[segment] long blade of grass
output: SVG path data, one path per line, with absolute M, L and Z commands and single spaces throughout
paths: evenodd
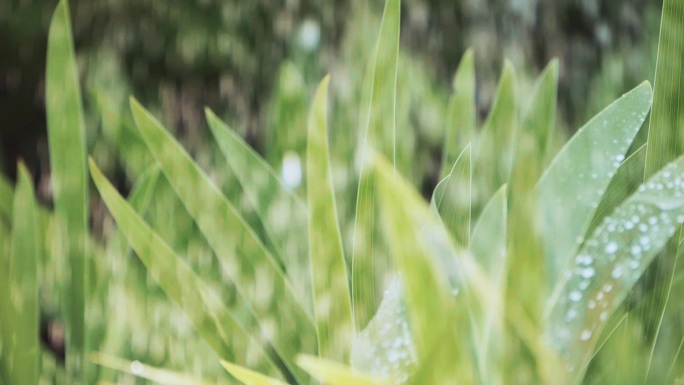
M 542 176 L 534 192 L 538 200 L 536 229 L 541 233 L 541 244 L 546 260 L 546 281 L 550 293 L 554 287 L 582 242 L 583 237 L 611 179 L 620 165 L 626 152 L 648 113 L 652 99 L 652 91 L 649 83 L 645 82 L 613 103 L 582 127 L 560 152 Z
M 453 80 L 453 93 L 449 101 L 447 114 L 447 124 L 440 177 L 444 178 L 451 172 L 451 168 L 460 157 L 463 150 L 472 139 L 476 126 L 477 120 L 475 95 L 476 97 L 476 84 L 474 54 L 472 49 L 468 49 L 462 57 Z
M 471 157 L 471 146 L 469 143 L 455 161 L 449 173 L 435 188 L 431 201 L 431 205 L 433 209 L 438 211 L 441 218 L 445 226 L 449 231 L 454 241 L 462 247 L 467 248 L 470 241 L 471 203 L 471 188 L 472 180 Z
M 64 243 L 67 248 L 64 255 L 68 256 L 68 269 L 70 276 L 63 289 L 67 312 L 65 316 L 66 329 L 67 370 L 73 382 L 78 382 L 87 378 L 88 371 L 85 356 L 87 348 L 85 310 L 88 288 L 87 263 L 88 243 L 87 210 L 88 204 L 86 160 L 86 141 L 78 73 L 73 46 L 68 4 L 66 0 L 62 0 L 58 4 L 51 21 L 48 38 L 46 74 L 46 105 L 52 188 L 57 223 L 64 228 L 63 234 L 68 237 Z
M 515 72 L 511 63 L 506 60 L 501 76 L 491 111 L 488 116 L 476 145 L 473 164 L 473 217 L 477 217 L 484 205 L 503 184 L 508 183 L 513 161 L 515 140 L 518 127 L 517 81 Z
M 208 123 L 221 151 L 244 190 L 246 197 L 250 200 L 257 212 L 266 231 L 278 250 L 284 266 L 296 292 L 308 309 L 311 309 L 311 285 L 308 252 L 307 234 L 300 230 L 307 227 L 306 209 L 305 204 L 286 187 L 281 182 L 276 172 L 246 143 L 211 111 L 207 109 L 206 114 Z
M 10 377 L 9 359 L 5 357 L 7 349 L 6 347 L 9 343 L 10 337 L 10 331 L 14 330 L 15 326 L 14 311 L 10 295 L 10 278 L 9 274 L 10 258 L 10 231 L 4 223 L 0 221 L 0 381 L 6 383 L 10 383 Z
M 177 303 L 190 319 L 199 335 L 214 349 L 220 358 L 246 365 L 255 365 L 246 359 L 245 355 L 235 355 L 235 352 L 255 352 L 258 357 L 258 367 L 266 373 L 278 373 L 275 364 L 264 348 L 263 342 L 256 340 L 260 335 L 259 329 L 254 330 L 253 322 L 233 315 L 217 296 L 215 292 L 209 289 L 184 261 L 152 230 L 127 202 L 123 199 L 91 160 L 90 170 L 97 189 L 117 224 L 119 229 L 125 236 L 133 249 L 145 265 L 150 275 L 155 279 L 170 298 Z
M 377 146 L 383 154 L 395 164 L 396 121 L 396 90 L 398 66 L 400 23 L 400 0 L 386 0 L 372 71 L 372 76 L 366 126 L 362 128 L 364 132 L 359 154 L 362 158 L 359 184 L 357 196 L 352 255 L 352 288 L 353 314 L 356 331 L 364 328 L 379 305 L 379 300 L 376 295 L 375 277 L 383 277 L 387 267 L 387 261 L 380 259 L 382 254 L 375 252 L 376 242 L 374 238 L 376 229 L 375 216 L 375 186 L 373 178 L 368 178 L 367 174 L 371 172 L 370 159 L 366 159 L 368 146 L 372 145 Z
M 4 217 L 8 222 L 10 218 L 12 210 L 13 195 L 14 193 L 10 183 L 5 177 L 4 175 L 0 175 L 0 217 Z
M 238 365 L 233 364 L 224 360 L 221 360 L 221 364 L 230 374 L 241 382 L 246 385 L 287 385 L 286 383 L 274 378 L 266 376 L 262 374 Z
M 278 263 L 237 210 L 198 166 L 176 140 L 162 127 L 160 123 L 136 101 L 132 98 L 131 107 L 138 129 L 150 152 L 157 161 L 166 178 L 196 223 L 224 269 L 236 285 L 240 294 L 250 306 L 262 326 L 269 324 L 273 325 L 272 345 L 298 380 L 305 382 L 307 376 L 294 363 L 295 355 L 301 352 L 317 352 L 315 326 L 299 298 L 295 294 L 290 283 Z
M 362 385 L 391 385 L 393 382 L 367 376 L 352 372 L 348 367 L 336 362 L 312 356 L 300 355 L 297 360 L 298 365 L 305 369 L 309 373 L 323 383 L 331 385 L 345 385 L 349 384 Z
M 3 285 L 7 292 L 3 293 L 8 301 L 2 309 L 10 312 L 2 317 L 3 321 L 10 319 L 9 323 L 2 322 L 1 328 L 2 353 L 8 382 L 14 384 L 37 384 L 40 372 L 39 363 L 39 333 L 38 278 L 37 263 L 39 259 L 37 213 L 32 180 L 25 166 L 20 163 L 18 170 L 18 183 L 14 196 L 11 241 L 6 281 Z
M 329 77 L 326 77 L 317 90 L 310 113 L 308 123 L 307 158 L 307 180 L 309 252 L 313 285 L 314 303 L 320 356 L 331 359 L 346 360 L 350 346 L 352 334 L 351 302 L 349 285 L 340 232 L 331 172 L 327 127 L 327 96 Z
M 656 255 L 666 244 L 679 225 L 684 223 L 684 159 L 680 158 L 667 166 L 641 186 L 636 193 L 618 207 L 613 214 L 607 216 L 586 242 L 559 282 L 557 294 L 549 302 L 550 313 L 546 327 L 550 341 L 567 361 L 569 371 L 582 370 L 594 348 L 609 316 L 615 311 Z

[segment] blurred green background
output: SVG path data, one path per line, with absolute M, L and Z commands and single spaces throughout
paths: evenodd
M 363 76 L 378 31 L 384 1 L 256 0 L 167 0 L 71 0 L 70 6 L 83 95 L 89 152 L 125 195 L 152 162 L 133 126 L 127 99 L 132 94 L 153 112 L 235 202 L 243 197 L 210 135 L 202 111 L 207 105 L 237 131 L 277 170 L 300 169 L 306 142 L 306 115 L 315 86 L 326 73 L 331 73 L 331 145 L 333 172 L 345 245 L 349 251 L 356 187 L 353 158 L 361 102 Z M 630 0 L 481 0 L 407 0 L 402 2 L 400 75 L 397 92 L 397 125 L 407 136 L 397 140 L 403 154 L 412 154 L 407 177 L 428 196 L 438 180 L 445 120 L 453 73 L 466 48 L 473 47 L 476 61 L 478 114 L 481 120 L 487 115 L 505 57 L 512 61 L 520 80 L 518 92 L 524 112 L 533 80 L 552 57 L 560 58 L 558 126 L 571 132 L 621 94 L 646 79 L 653 80 L 662 1 Z M 147 275 L 138 259 L 118 257 L 125 244 L 112 246 L 111 258 L 97 263 L 94 276 L 104 278 L 93 283 L 91 331 L 97 350 L 211 379 L 225 377 L 209 347 L 193 331 L 190 323 Z M 0 0 L 0 164 L 3 174 L 14 180 L 17 159 L 23 159 L 35 180 L 38 198 L 49 207 L 51 195 L 44 103 L 44 82 L 47 29 L 56 1 L 34 0 Z M 158 233 L 228 300 L 235 297 L 235 290 L 219 272 L 214 256 L 189 216 L 162 177 L 147 207 L 148 219 Z M 53 258 L 46 259 L 41 297 L 44 338 L 54 351 L 44 356 L 45 377 L 60 376 L 60 370 L 49 371 L 60 362 L 58 293 L 50 288 L 65 275 Z M 96 237 L 109 240 L 115 227 L 103 204 L 91 193 L 91 227 Z M 306 181 L 293 176 L 291 188 L 302 195 Z M 133 378 L 106 372 L 102 377 L 133 384 Z

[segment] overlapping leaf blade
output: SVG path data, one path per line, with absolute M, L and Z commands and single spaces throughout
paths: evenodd
M 241 366 L 233 364 L 227 361 L 221 360 L 221 365 L 234 377 L 246 385 L 288 385 L 285 383 L 275 378 L 269 377 Z
M 308 122 L 307 159 L 307 182 L 309 253 L 313 286 L 314 307 L 319 345 L 319 355 L 330 359 L 345 360 L 349 350 L 352 333 L 351 298 L 336 207 L 331 173 L 327 127 L 327 96 L 329 77 L 325 77 L 314 96 Z
M 145 265 L 149 273 L 160 285 L 170 298 L 176 302 L 189 317 L 198 333 L 216 352 L 223 359 L 255 367 L 267 373 L 277 373 L 277 369 L 271 358 L 264 350 L 263 342 L 257 341 L 260 333 L 253 320 L 245 320 L 234 316 L 216 295 L 192 270 L 143 220 L 135 211 L 118 193 L 91 160 L 90 167 L 91 174 L 100 194 L 117 224 L 120 231 L 124 234 L 132 248 Z M 247 362 L 244 355 L 235 355 L 235 352 L 255 352 L 259 362 Z
M 306 375 L 294 363 L 295 355 L 301 352 L 317 352 L 315 326 L 301 301 L 296 296 L 289 281 L 276 260 L 241 216 L 239 212 L 195 163 L 178 142 L 136 101 L 132 99 L 131 108 L 139 131 L 148 148 L 158 163 L 163 173 L 217 256 L 223 268 L 236 285 L 240 294 L 249 306 L 262 327 L 268 324 L 274 325 L 271 334 L 273 347 L 299 381 L 306 382 Z
M 145 379 L 158 383 L 168 385 L 207 385 L 212 382 L 200 380 L 183 373 L 179 373 L 168 370 L 153 367 L 135 361 L 133 362 L 127 360 L 101 353 L 92 353 L 90 357 L 91 361 L 102 366 L 119 371 L 126 372 Z
M 85 354 L 87 348 L 85 310 L 87 300 L 88 282 L 87 272 L 88 238 L 87 209 L 88 205 L 86 165 L 86 142 L 78 72 L 74 53 L 68 5 L 67 0 L 61 0 L 57 6 L 50 25 L 48 40 L 46 74 L 46 105 L 52 188 L 55 207 L 55 217 L 58 225 L 63 227 L 63 234 L 68 238 L 63 242 L 68 248 L 64 254 L 68 259 L 68 269 L 70 276 L 64 286 L 67 312 L 65 318 L 66 324 L 67 364 L 69 373 L 73 381 L 78 382 L 85 378 L 87 372 Z
M 362 385 L 390 385 L 394 382 L 374 378 L 356 373 L 340 363 L 312 356 L 302 355 L 297 358 L 297 363 L 315 378 L 326 384 L 333 385 L 345 385 L 349 384 Z
M 471 188 L 472 180 L 471 157 L 471 147 L 470 143 L 459 155 L 450 171 L 442 181 L 436 186 L 432 196 L 431 205 L 438 212 L 445 226 L 449 231 L 454 241 L 463 247 L 468 247 L 470 240 L 471 202 Z
M 544 173 L 534 191 L 538 200 L 536 208 L 537 218 L 535 225 L 541 236 L 542 247 L 546 261 L 546 281 L 549 288 L 557 282 L 581 243 L 585 232 L 611 179 L 622 162 L 624 155 L 642 124 L 651 106 L 652 92 L 650 85 L 645 82 L 620 98 L 605 109 L 581 128 L 556 157 Z
M 400 0 L 388 0 L 386 2 L 373 64 L 371 68 L 372 73 L 367 120 L 361 128 L 363 132 L 358 155 L 362 156 L 359 185 L 357 196 L 352 255 L 352 289 L 353 313 L 356 331 L 364 328 L 379 305 L 379 299 L 375 297 L 378 289 L 375 284 L 375 278 L 383 276 L 387 268 L 387 261 L 382 258 L 383 254 L 375 252 L 376 241 L 374 237 L 376 230 L 375 215 L 376 211 L 375 198 L 375 186 L 373 178 L 366 177 L 371 171 L 370 159 L 367 159 L 368 149 L 371 145 L 377 146 L 380 152 L 395 163 L 396 121 L 396 109 L 395 100 L 398 65 L 400 21 Z
M 567 361 L 569 371 L 584 369 L 608 317 L 614 312 L 653 259 L 675 232 L 678 224 L 684 223 L 684 159 L 680 158 L 666 167 L 640 187 L 637 192 L 617 208 L 613 214 L 609 215 L 587 240 L 565 274 L 561 277 L 559 295 L 551 300 L 549 304 L 551 311 L 546 325 L 549 339 Z
M 307 227 L 306 208 L 303 202 L 282 184 L 276 172 L 246 143 L 211 111 L 206 109 L 206 117 L 213 135 L 232 170 L 240 182 L 246 196 L 250 199 L 260 218 L 267 233 L 273 242 L 297 293 L 309 310 L 311 306 L 311 292 L 307 234 L 300 230 Z

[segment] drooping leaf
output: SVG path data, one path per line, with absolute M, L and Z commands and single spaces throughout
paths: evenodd
M 6 370 L 5 376 L 10 384 L 38 384 L 40 370 L 39 363 L 40 348 L 39 343 L 38 276 L 37 263 L 39 259 L 37 213 L 32 180 L 25 166 L 20 163 L 18 170 L 18 184 L 14 195 L 11 239 L 8 264 L 3 263 L 0 268 L 6 269 L 1 278 L 8 280 L 0 286 L 3 290 L 0 309 L 4 314 L 0 318 L 0 328 L 1 362 L 0 371 Z
M 581 243 L 585 232 L 611 179 L 624 159 L 624 155 L 649 111 L 652 99 L 652 91 L 650 85 L 645 82 L 614 102 L 581 128 L 556 157 L 544 173 L 535 189 L 537 222 L 534 224 L 541 235 L 541 245 L 546 261 L 546 281 L 549 288 L 557 282 Z
M 350 293 L 337 213 L 331 173 L 327 127 L 327 96 L 329 76 L 321 82 L 314 98 L 308 122 L 307 159 L 307 188 L 308 210 L 309 253 L 313 285 L 314 309 L 318 336 L 319 356 L 331 359 L 345 360 L 349 350 L 352 333 L 351 302 Z
M 73 46 L 68 4 L 66 0 L 62 0 L 58 4 L 51 21 L 48 38 L 46 73 L 46 105 L 52 188 L 55 208 L 55 215 L 58 226 L 62 226 L 67 239 L 63 242 L 67 248 L 64 255 L 68 257 L 67 265 L 70 277 L 65 283 L 64 292 L 69 294 L 64 296 L 67 311 L 65 315 L 66 329 L 67 368 L 73 382 L 79 382 L 87 377 L 85 354 L 87 346 L 86 335 L 85 305 L 87 301 L 88 284 L 87 269 L 88 241 L 87 212 L 88 204 L 86 160 L 86 141 L 78 73 Z
M 379 36 L 374 54 L 374 61 L 371 67 L 372 76 L 371 81 L 369 103 L 367 107 L 367 120 L 362 127 L 363 132 L 358 155 L 362 158 L 359 184 L 357 196 L 352 255 L 352 289 L 353 313 L 356 330 L 361 330 L 368 322 L 379 305 L 379 299 L 375 297 L 377 289 L 375 279 L 383 276 L 387 268 L 387 261 L 381 259 L 384 255 L 377 253 L 374 236 L 376 232 L 375 214 L 376 212 L 374 179 L 366 177 L 371 171 L 370 159 L 366 158 L 370 144 L 377 147 L 382 154 L 395 163 L 396 121 L 395 123 L 396 112 L 395 100 L 398 65 L 400 23 L 400 0 L 387 0 L 385 6 Z
M 283 185 L 275 171 L 233 131 L 207 108 L 206 115 L 212 133 L 218 144 L 220 149 L 245 192 L 246 197 L 250 199 L 260 218 L 266 231 L 280 253 L 284 266 L 296 292 L 308 309 L 311 309 L 311 299 L 310 272 L 308 254 L 307 234 L 300 230 L 307 227 L 306 208 L 302 201 Z
M 247 365 L 255 366 L 267 373 L 278 373 L 271 357 L 264 350 L 264 343 L 258 340 L 261 333 L 254 325 L 254 321 L 235 316 L 222 302 L 213 290 L 209 289 L 192 270 L 142 219 L 127 202 L 123 199 L 91 160 L 90 170 L 97 189 L 117 224 L 120 231 L 124 234 L 132 248 L 145 265 L 150 275 L 155 279 L 170 298 L 177 303 L 190 319 L 199 335 L 213 348 L 220 358 Z M 235 355 L 235 352 L 255 352 L 258 359 L 256 363 L 247 361 L 245 355 Z
M 349 384 L 362 385 L 390 385 L 395 383 L 389 381 L 375 378 L 352 372 L 348 367 L 336 362 L 312 356 L 300 355 L 297 360 L 297 364 L 303 368 L 314 377 L 326 384 L 333 385 L 345 385 Z
M 233 364 L 224 360 L 221 360 L 221 365 L 234 377 L 246 385 L 287 385 L 286 383 L 274 378 L 266 376 L 262 374 L 238 365 Z
M 462 57 L 453 80 L 453 93 L 449 101 L 447 116 L 447 127 L 446 129 L 441 172 L 439 177 L 444 178 L 452 171 L 452 166 L 456 163 L 467 143 L 471 141 L 474 133 L 477 121 L 476 110 L 476 100 L 475 102 L 476 91 L 474 54 L 472 49 L 468 49 Z
M 315 326 L 300 299 L 296 297 L 291 284 L 276 260 L 235 208 L 174 138 L 136 101 L 132 98 L 131 107 L 138 129 L 150 152 L 157 161 L 164 175 L 195 222 L 224 269 L 236 285 L 240 294 L 249 305 L 262 328 L 271 323 L 273 331 L 268 331 L 274 348 L 297 379 L 304 382 L 307 376 L 294 363 L 295 355 L 301 352 L 316 352 Z
M 472 181 L 471 158 L 471 147 L 469 143 L 455 161 L 449 173 L 435 188 L 431 202 L 431 206 L 438 211 L 446 228 L 448 229 L 455 242 L 464 248 L 469 246 L 470 238 L 471 204 L 471 185 Z
M 553 295 L 547 304 L 549 311 L 546 325 L 548 338 L 565 359 L 569 371 L 584 370 L 589 357 L 609 316 L 615 311 L 658 252 L 663 248 L 680 224 L 684 222 L 684 159 L 680 158 L 667 166 L 641 186 L 632 196 L 623 203 L 597 227 L 560 278 Z

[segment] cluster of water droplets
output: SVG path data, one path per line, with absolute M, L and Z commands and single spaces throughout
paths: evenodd
M 684 223 L 684 171 L 677 169 L 678 163 L 670 165 L 649 181 L 639 187 L 638 191 L 602 223 L 585 243 L 572 262 L 564 277 L 565 285 L 552 311 L 547 330 L 550 341 L 567 359 L 571 367 L 576 354 L 587 354 L 587 348 L 595 341 L 610 315 L 614 312 L 629 290 L 641 276 L 648 265 L 675 232 L 676 225 Z
M 393 380 L 398 383 L 406 382 L 411 372 L 417 363 L 417 355 L 411 337 L 405 305 L 403 301 L 401 281 L 396 277 L 386 291 L 382 302 L 376 314 L 365 329 L 356 337 L 352 347 L 351 356 L 351 364 L 354 370 L 380 378 Z

